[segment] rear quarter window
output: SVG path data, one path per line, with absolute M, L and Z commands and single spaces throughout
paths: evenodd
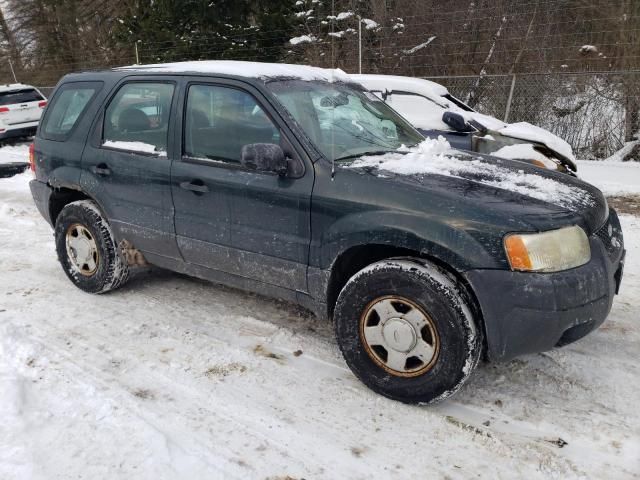
M 98 91 L 102 88 L 103 82 L 75 82 L 61 86 L 54 96 L 45 114 L 45 118 L 41 121 L 40 136 L 45 139 L 57 141 L 65 141 L 71 134 Z
M 29 89 L 24 89 L 4 92 L 0 92 L 0 106 L 19 104 L 40 101 L 44 100 L 44 97 L 36 90 L 32 88 L 27 88 Z

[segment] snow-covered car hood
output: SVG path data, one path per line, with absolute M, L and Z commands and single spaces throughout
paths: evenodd
M 512 138 L 535 144 L 541 144 L 565 159 L 575 162 L 575 157 L 573 153 L 572 148 L 566 141 L 546 130 L 527 122 L 522 122 L 507 124 L 495 118 L 475 112 L 464 112 L 465 118 L 470 118 L 476 121 L 488 129 L 497 133 L 503 136 Z
M 607 201 L 598 189 L 576 178 L 518 162 L 486 155 L 472 154 L 451 149 L 447 141 L 440 136 L 437 140 L 428 139 L 413 148 L 381 155 L 364 156 L 349 164 L 348 168 L 362 168 L 376 175 L 427 189 L 442 189 L 454 194 L 462 201 L 486 202 L 490 208 L 501 209 L 505 207 L 517 215 L 526 216 L 530 225 L 542 229 L 549 229 L 554 221 L 576 222 L 590 234 L 603 224 L 608 213 Z

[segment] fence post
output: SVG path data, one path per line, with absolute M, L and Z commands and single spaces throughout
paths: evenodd
M 516 81 L 516 75 L 514 74 L 513 73 L 511 85 L 508 97 L 503 122 L 508 123 L 509 114 L 510 114 L 511 107 Z
M 135 45 L 135 49 L 136 65 L 138 65 L 140 64 L 139 57 L 138 46 L 138 42 L 136 41 L 134 45 Z
M 362 18 L 359 14 L 358 17 L 358 39 L 359 49 L 358 47 L 359 54 L 358 59 L 359 57 L 359 62 L 358 73 L 362 75 Z

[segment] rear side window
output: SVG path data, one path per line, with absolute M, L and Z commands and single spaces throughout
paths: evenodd
M 92 99 L 96 93 L 102 86 L 102 82 L 80 82 L 64 85 L 60 88 L 54 97 L 41 124 L 41 136 L 46 139 L 58 141 L 63 141 L 67 139 L 76 125 Z
M 193 85 L 188 89 L 184 134 L 184 155 L 191 157 L 212 159 L 239 164 L 243 146 L 255 143 L 280 143 L 280 132 L 252 95 L 246 92 L 233 88 L 208 85 Z
M 6 92 L 0 92 L 0 106 L 10 105 L 40 101 L 44 100 L 44 98 L 39 92 L 32 88 L 25 89 Z
M 147 153 L 165 153 L 167 149 L 167 142 L 170 111 L 174 90 L 174 85 L 169 83 L 150 83 L 136 82 L 123 85 L 106 108 L 103 137 L 103 145 L 110 148 Z

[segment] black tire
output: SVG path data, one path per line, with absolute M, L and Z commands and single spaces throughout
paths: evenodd
M 55 230 L 55 239 L 58 258 L 67 277 L 80 289 L 90 293 L 101 294 L 117 288 L 125 283 L 129 275 L 128 265 L 116 243 L 109 225 L 94 202 L 87 200 L 73 202 L 65 206 L 56 219 Z M 97 250 L 96 269 L 90 274 L 83 274 L 76 267 L 67 250 L 66 236 L 70 228 L 78 225 L 85 228 L 94 239 Z
M 449 274 L 432 264 L 420 259 L 403 258 L 386 260 L 371 265 L 360 271 L 350 279 L 339 295 L 334 313 L 335 330 L 338 344 L 347 363 L 356 376 L 366 385 L 377 393 L 401 402 L 426 404 L 440 401 L 455 393 L 467 379 L 478 364 L 482 347 L 482 331 L 476 324 L 463 292 Z M 368 307 L 383 298 L 388 296 L 401 297 L 411 302 L 429 317 L 437 338 L 437 349 L 431 362 L 413 376 L 404 376 L 387 370 L 380 361 L 375 359 L 363 337 L 361 325 Z

